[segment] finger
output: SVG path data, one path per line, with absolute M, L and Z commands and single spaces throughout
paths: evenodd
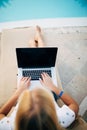
M 23 77 L 23 79 L 21 80 L 26 81 L 27 79 L 27 77 Z
M 24 80 L 24 77 L 22 77 L 21 80 Z
M 25 83 L 27 79 L 27 77 L 24 77 L 23 80 Z
M 43 76 L 46 77 L 49 75 L 45 72 L 43 72 Z
M 46 77 L 46 73 L 44 72 L 43 71 L 43 76 Z
M 31 80 L 31 76 L 30 75 L 29 80 Z
M 31 79 L 31 77 L 24 77 L 24 81 L 25 80 Z
M 30 82 L 29 78 L 26 82 L 28 88 L 30 86 Z
M 50 77 L 48 73 L 44 72 L 43 74 L 45 78 Z
M 41 77 L 43 81 L 44 79 L 44 74 L 42 72 Z
M 39 80 L 40 82 L 43 86 L 43 81 L 40 77 Z
M 30 85 L 30 78 L 28 76 L 28 78 L 25 82 L 25 83 L 27 86 L 25 87 L 29 87 Z
M 27 82 L 25 83 L 30 82 L 31 78 L 32 77 L 25 77 L 25 82 Z
M 31 77 L 29 77 L 27 81 L 30 83 L 31 79 Z
M 30 77 L 26 77 L 26 80 L 29 80 Z
M 50 77 L 48 73 L 45 73 L 45 76 Z

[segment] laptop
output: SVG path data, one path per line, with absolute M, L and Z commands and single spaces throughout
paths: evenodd
M 55 67 L 56 59 L 58 48 L 56 47 L 45 47 L 47 48 L 43 47 L 45 48 L 16 48 L 16 55 L 17 59 L 18 73 L 17 75 L 18 83 L 19 81 L 23 76 L 26 77 L 30 77 L 31 75 L 31 84 L 30 89 L 32 89 L 37 86 L 41 86 L 39 79 L 40 77 L 41 79 L 41 73 L 44 72 L 48 73 L 52 78 L 53 81 L 55 85 L 57 85 L 56 72 Z

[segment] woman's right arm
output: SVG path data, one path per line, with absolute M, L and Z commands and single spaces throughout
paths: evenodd
M 10 111 L 12 107 L 16 104 L 17 100 L 21 94 L 21 93 L 27 89 L 28 89 L 28 88 L 30 85 L 30 79 L 32 78 L 24 77 L 20 80 L 20 81 L 18 89 L 16 91 L 12 96 L 0 109 L 0 119 L 5 116 L 7 116 L 7 115 Z

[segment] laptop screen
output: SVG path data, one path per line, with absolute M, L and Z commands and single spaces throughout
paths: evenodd
M 55 66 L 56 57 L 58 48 L 56 47 L 49 47 L 47 48 L 16 48 L 16 52 L 17 58 L 18 68 L 38 68 L 51 67 Z

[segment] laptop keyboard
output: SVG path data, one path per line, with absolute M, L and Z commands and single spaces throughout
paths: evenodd
M 26 77 L 31 77 L 31 80 L 39 80 L 40 77 L 41 79 L 41 73 L 44 72 L 48 74 L 48 75 L 52 77 L 51 72 L 51 70 L 23 70 L 23 76 Z

